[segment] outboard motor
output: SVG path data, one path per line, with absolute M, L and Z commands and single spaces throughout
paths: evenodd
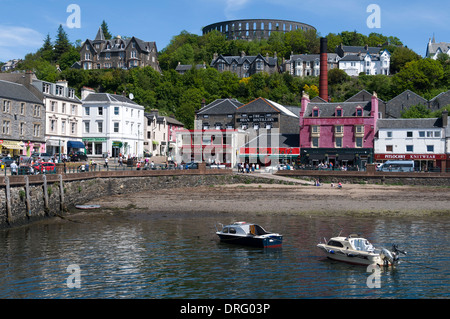
M 384 256 L 384 266 L 388 266 L 390 262 L 391 265 L 395 265 L 398 263 L 399 259 L 399 255 L 400 253 L 404 255 L 408 254 L 407 253 L 398 249 L 398 245 L 394 244 L 392 246 L 392 251 L 390 251 L 384 248 L 381 249 L 382 253 Z

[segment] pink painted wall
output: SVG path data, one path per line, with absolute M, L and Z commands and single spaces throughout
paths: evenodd
M 319 148 L 335 148 L 334 129 L 335 124 L 344 126 L 344 130 L 342 148 L 356 148 L 355 133 L 355 125 L 364 125 L 364 129 L 363 148 L 374 148 L 374 135 L 376 127 L 376 122 L 378 118 L 378 100 L 375 94 L 372 98 L 372 110 L 370 116 L 362 117 L 318 117 L 310 117 L 304 118 L 304 113 L 309 102 L 309 98 L 305 95 L 302 99 L 302 106 L 300 114 L 300 148 L 308 148 L 312 147 L 311 138 L 311 126 L 316 125 L 320 126 Z

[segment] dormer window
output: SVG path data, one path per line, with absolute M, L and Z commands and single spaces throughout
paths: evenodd
M 342 117 L 343 115 L 343 111 L 341 107 L 340 106 L 336 108 L 335 113 L 336 117 Z
M 312 116 L 315 117 L 319 117 L 319 109 L 318 107 L 314 107 L 312 111 Z
M 359 105 L 356 110 L 356 116 L 359 117 L 363 116 L 363 111 L 361 107 Z

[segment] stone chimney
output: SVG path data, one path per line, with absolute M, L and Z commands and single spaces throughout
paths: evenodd
M 442 127 L 444 127 L 444 128 L 448 126 L 448 111 L 446 110 L 445 109 L 442 113 Z
M 85 100 L 89 94 L 94 93 L 95 93 L 95 90 L 91 89 L 93 88 L 83 87 L 81 90 L 81 100 Z
M 324 37 L 320 39 L 320 66 L 319 87 L 319 95 L 324 101 L 328 101 L 328 69 L 327 48 L 327 38 Z

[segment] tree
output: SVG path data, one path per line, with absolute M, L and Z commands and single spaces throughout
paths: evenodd
M 104 36 L 106 40 L 108 40 L 112 39 L 112 36 L 110 32 L 109 33 L 108 25 L 104 19 L 101 25 L 101 28 Z
M 45 60 L 49 62 L 52 62 L 53 60 L 53 45 L 51 41 L 50 34 L 47 34 L 47 37 L 45 38 L 43 46 L 38 50 L 38 52 L 42 57 Z
M 67 34 L 64 30 L 61 24 L 58 29 L 58 31 L 54 47 L 54 61 L 58 61 L 62 55 L 66 52 L 70 51 L 71 47 Z
M 406 64 L 407 63 L 413 61 L 420 60 L 421 58 L 419 55 L 410 49 L 406 47 L 399 47 L 394 50 L 391 54 L 391 62 L 390 69 L 392 74 L 394 74 L 398 72 L 404 68 Z
M 417 104 L 412 106 L 406 110 L 401 113 L 401 117 L 404 118 L 428 118 L 432 117 L 432 113 L 430 109 L 428 109 L 425 105 L 421 104 Z

